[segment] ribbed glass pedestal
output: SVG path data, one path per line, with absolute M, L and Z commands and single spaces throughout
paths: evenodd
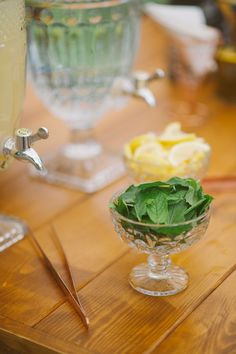
M 104 152 L 95 157 L 85 160 L 68 158 L 61 152 L 59 152 L 46 158 L 45 164 L 47 172 L 44 176 L 31 168 L 31 174 L 50 183 L 54 184 L 63 185 L 73 189 L 77 189 L 86 193 L 92 193 L 100 190 L 111 183 L 120 178 L 125 174 L 125 169 L 122 161 L 119 155 L 107 152 Z
M 35 169 L 31 169 L 31 173 L 50 183 L 64 185 L 68 187 L 82 191 L 86 193 L 92 193 L 103 188 L 121 177 L 125 174 L 125 170 L 123 162 L 119 154 L 105 150 L 93 136 L 93 129 L 87 129 L 81 130 L 72 129 L 71 134 L 70 141 L 57 152 L 46 158 L 44 162 L 46 167 L 47 173 L 43 175 L 38 173 Z
M 26 225 L 20 219 L 13 217 L 1 214 L 0 215 L 0 252 L 1 252 L 8 248 L 17 242 L 23 239 L 26 233 L 27 229 Z
M 183 290 L 187 287 L 188 283 L 188 275 L 185 270 L 180 267 L 171 264 L 171 259 L 167 256 L 159 257 L 154 255 L 148 256 L 148 263 L 141 264 L 135 267 L 131 272 L 129 277 L 129 281 L 132 287 L 136 290 L 144 294 L 154 296 L 166 296 L 173 295 Z

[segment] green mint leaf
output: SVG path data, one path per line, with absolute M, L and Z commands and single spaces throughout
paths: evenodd
M 185 217 L 184 212 L 186 209 L 187 205 L 185 201 L 186 200 L 180 200 L 179 203 L 172 205 L 169 206 L 169 213 L 168 224 L 176 224 L 185 221 Z
M 158 181 L 156 182 L 144 183 L 139 185 L 138 187 L 139 191 L 146 190 L 150 188 L 156 189 L 157 188 L 165 190 L 170 190 L 171 188 L 170 184 L 165 182 Z
M 133 185 L 131 185 L 120 197 L 122 198 L 125 204 L 134 204 L 135 202 L 136 196 L 138 189 Z
M 181 201 L 179 200 L 184 200 L 187 192 L 186 189 L 181 189 L 183 190 L 173 190 L 172 193 L 167 196 L 168 204 L 168 205 L 175 204 L 179 203 Z
M 209 195 L 206 194 L 204 198 L 204 203 L 200 206 L 202 207 L 198 208 L 198 215 L 201 215 L 205 213 L 209 207 L 209 206 L 211 203 L 213 199 L 213 197 Z
M 147 213 L 147 205 L 143 199 L 144 198 L 138 198 L 138 199 L 135 205 L 134 204 L 134 209 L 138 220 L 141 221 L 143 216 Z
M 122 198 L 118 198 L 117 202 L 114 204 L 116 208 L 117 212 L 126 217 L 128 216 L 129 212 L 127 205 L 125 204 Z
M 205 201 L 205 199 L 202 199 L 198 201 L 190 207 L 184 211 L 184 215 L 186 216 L 187 220 L 189 220 L 189 218 L 188 214 L 193 211 L 196 211 L 196 216 L 200 215 L 197 212 L 199 206 L 203 206 Z
M 147 207 L 151 202 L 157 198 L 157 196 L 160 192 L 158 188 L 153 188 L 151 185 L 151 187 L 140 190 L 136 197 L 136 202 L 134 208 L 136 212 L 138 220 L 141 220 L 146 214 L 147 216 Z M 151 220 L 148 221 L 152 222 Z
M 167 198 L 165 194 L 161 192 L 159 192 L 157 196 L 158 197 L 150 201 L 147 206 L 147 213 L 153 223 L 160 223 L 158 224 L 166 223 L 168 220 L 168 207 Z
M 186 202 L 192 206 L 196 201 L 194 200 L 196 200 L 195 195 L 195 189 L 191 186 L 189 186 L 189 188 L 185 196 L 185 198 Z
M 188 188 L 189 186 L 188 180 L 190 179 L 183 179 L 178 177 L 174 177 L 168 180 L 169 185 L 170 184 L 175 186 L 175 187 L 179 186 Z

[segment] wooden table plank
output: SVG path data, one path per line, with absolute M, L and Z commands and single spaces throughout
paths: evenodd
M 190 353 L 199 354 L 225 354 L 227 353 L 232 354 L 236 353 L 236 341 L 235 343 L 236 332 L 236 270 L 195 310 L 175 331 L 174 331 L 154 350 L 149 353 L 168 354 Z
M 0 209 L 2 213 L 12 215 L 12 214 L 25 220 L 30 227 L 34 229 L 44 225 L 56 216 L 65 211 L 86 197 L 85 195 L 61 188 L 37 181 L 32 179 L 24 173 L 23 175 L 19 177 L 15 183 L 6 183 L 1 191 Z M 13 198 L 10 197 L 12 194 Z

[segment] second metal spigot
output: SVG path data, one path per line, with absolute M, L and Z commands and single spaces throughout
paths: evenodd
M 136 71 L 128 82 L 127 80 L 126 83 L 123 88 L 123 92 L 124 94 L 133 96 L 139 98 L 143 99 L 149 106 L 154 107 L 156 104 L 156 100 L 155 96 L 149 87 L 149 83 L 155 80 L 163 78 L 165 75 L 163 70 L 161 69 L 156 69 L 154 73 L 150 74 L 148 72 L 142 71 Z
M 32 131 L 26 128 L 17 129 L 15 133 L 15 137 L 8 138 L 4 145 L 3 149 L 3 153 L 7 156 L 12 156 L 18 160 L 25 161 L 33 164 L 36 169 L 40 171 L 44 171 L 45 169 L 42 161 L 37 152 L 32 148 L 32 144 L 37 141 L 43 139 L 47 139 L 49 135 L 47 128 L 42 127 L 38 129 L 37 134 L 32 134 Z

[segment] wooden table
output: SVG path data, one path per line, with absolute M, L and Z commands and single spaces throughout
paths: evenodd
M 135 291 L 129 286 L 127 278 L 131 268 L 146 258 L 130 250 L 118 239 L 112 226 L 107 205 L 112 194 L 128 182 L 126 177 L 92 196 L 61 187 L 49 185 L 29 177 L 25 165 L 15 162 L 10 170 L 0 175 L 0 210 L 5 213 L 17 215 L 25 219 L 59 271 L 65 274 L 50 237 L 50 224 L 54 224 L 69 256 L 78 290 L 91 322 L 90 330 L 86 331 L 74 311 L 66 301 L 38 257 L 28 237 L 0 255 L 0 353 L 97 353 L 122 353 L 137 354 L 141 353 L 178 354 L 186 353 L 203 354 L 236 353 L 236 234 L 235 211 L 236 188 L 227 186 L 211 191 L 215 197 L 212 219 L 206 235 L 198 244 L 173 258 L 179 264 L 184 266 L 190 274 L 190 285 L 184 292 L 172 297 L 160 298 L 145 296 Z M 166 103 L 178 97 L 178 91 L 167 79 L 153 86 L 161 104 L 155 109 L 147 108 L 143 102 L 131 101 L 127 109 L 107 115 L 98 125 L 97 134 L 107 146 L 118 149 L 129 139 L 137 134 L 153 130 L 158 131 L 169 121 L 164 109 Z M 204 137 L 212 145 L 213 155 L 208 176 L 236 175 L 236 106 L 228 105 L 217 98 L 211 84 L 205 84 L 201 90 L 202 101 L 208 104 L 210 113 L 208 118 L 201 127 L 195 128 L 196 132 Z M 44 125 L 50 129 L 51 137 L 47 142 L 38 143 L 37 148 L 42 154 L 57 148 L 69 135 L 64 123 L 52 117 L 28 88 L 24 114 L 24 126 L 35 128 Z M 157 66 L 165 67 L 165 38 L 156 24 L 144 17 L 142 45 L 136 67 L 152 70 Z

